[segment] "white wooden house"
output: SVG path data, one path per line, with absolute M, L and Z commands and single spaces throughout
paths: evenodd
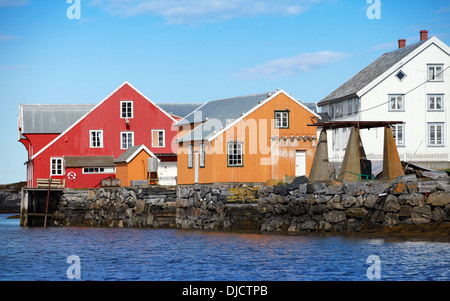
M 434 36 L 428 39 L 428 31 L 420 31 L 420 42 L 407 46 L 405 40 L 399 40 L 399 49 L 388 53 L 384 54 L 361 71 L 317 104 L 322 113 L 327 113 L 332 121 L 402 121 L 405 123 L 393 126 L 393 132 L 398 148 L 400 159 L 405 162 L 414 163 L 436 169 L 443 169 L 450 168 L 450 110 L 449 106 L 450 86 L 450 47 Z M 361 137 L 368 159 L 373 161 L 382 160 L 383 148 L 383 129 L 361 130 Z M 349 135 L 349 129 L 338 129 L 328 133 L 329 156 L 331 162 L 342 162 Z

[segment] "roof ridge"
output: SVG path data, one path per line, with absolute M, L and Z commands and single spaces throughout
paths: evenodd
M 276 93 L 276 91 L 266 91 L 268 92 L 260 93 L 245 95 L 237 96 L 214 100 L 208 101 L 210 102 L 223 101 L 233 99 L 248 97 L 252 97 L 262 95 L 274 93 Z
M 383 54 L 371 62 L 334 90 L 321 100 L 320 99 L 319 104 L 323 104 L 331 101 L 353 97 L 357 96 L 357 92 L 367 86 L 392 67 L 400 62 L 407 57 L 417 49 L 434 37 L 430 37 L 430 38 Z

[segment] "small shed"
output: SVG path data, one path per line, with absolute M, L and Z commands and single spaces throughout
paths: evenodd
M 116 165 L 116 177 L 121 180 L 121 185 L 122 187 L 131 185 L 131 181 L 144 181 L 148 182 L 152 178 L 150 177 L 151 173 L 148 166 L 149 158 L 153 158 L 158 161 L 160 160 L 144 145 L 134 146 L 129 148 L 120 155 L 114 162 Z
M 65 170 L 65 175 L 59 176 L 52 176 L 52 178 L 56 179 L 60 178 L 65 179 L 66 187 L 77 188 L 82 188 L 99 187 L 102 179 L 115 175 L 115 171 L 114 156 L 63 156 L 63 163 Z

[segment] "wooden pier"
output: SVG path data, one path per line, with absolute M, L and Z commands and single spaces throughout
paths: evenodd
M 22 191 L 22 195 L 20 215 L 20 226 L 46 226 L 48 217 L 50 222 L 52 218 L 60 216 L 51 212 L 55 212 L 62 196 L 64 189 L 60 188 L 24 188 Z

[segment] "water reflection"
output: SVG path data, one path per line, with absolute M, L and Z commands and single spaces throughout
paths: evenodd
M 300 281 L 305 280 L 367 280 L 366 273 L 369 266 L 366 261 L 370 255 L 380 256 L 382 268 L 382 280 L 450 280 L 450 243 L 417 241 L 390 241 L 378 238 L 361 238 L 332 236 L 268 235 L 177 230 L 86 228 L 21 228 L 18 220 L 6 220 L 4 215 L 0 215 L 0 239 L 3 243 L 0 249 L 0 280 L 66 280 L 66 270 L 69 266 L 66 262 L 67 256 L 76 255 L 81 259 L 83 280 L 274 280 Z

